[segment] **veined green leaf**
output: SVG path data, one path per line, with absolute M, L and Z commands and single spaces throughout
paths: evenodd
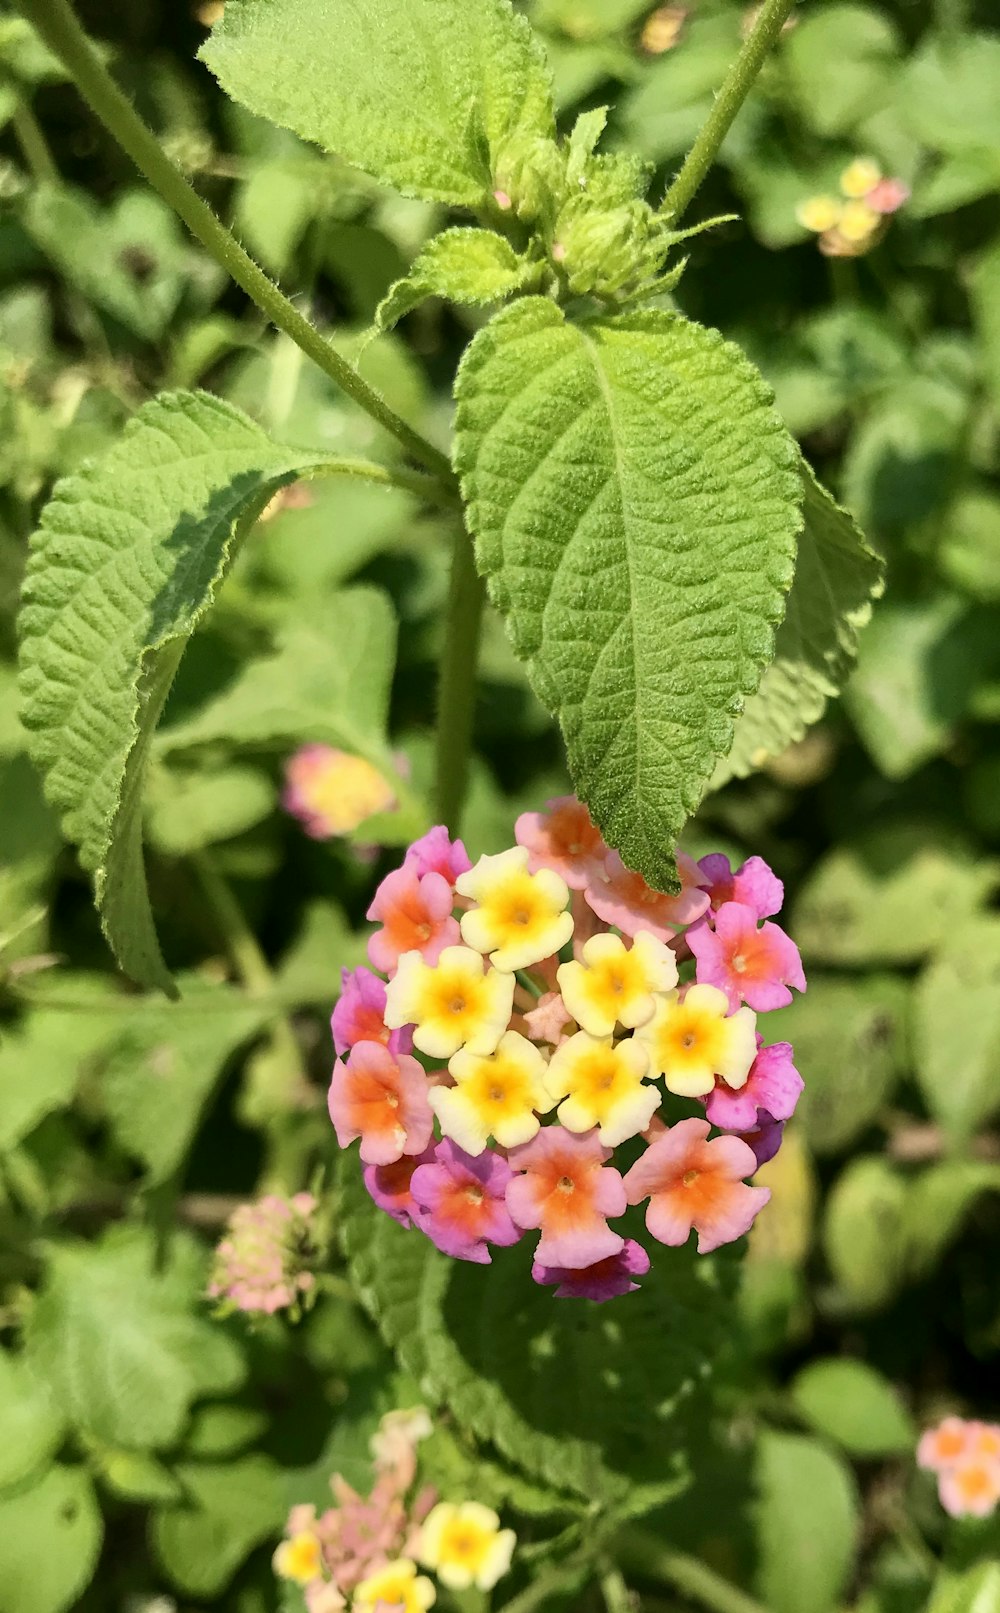
M 31 753 L 46 776 L 46 790 L 93 878 L 104 930 L 121 965 L 137 982 L 175 992 L 155 935 L 143 865 L 140 806 L 144 773 L 151 738 L 187 640 L 210 605 L 242 535 L 274 489 L 315 467 L 338 468 L 331 457 L 278 445 L 255 423 L 228 404 L 204 394 L 177 393 L 162 396 L 143 407 L 108 454 L 58 484 L 32 542 L 20 625 L 22 718 L 31 735 Z
M 801 492 L 797 449 L 774 411 L 767 386 L 742 354 L 718 335 L 671 313 L 647 311 L 575 327 L 550 301 L 530 297 L 503 311 L 475 338 L 459 370 L 457 457 L 481 568 L 540 698 L 561 720 L 575 785 L 612 845 L 655 886 L 672 884 L 674 843 L 717 758 L 729 748 L 740 701 L 754 690 L 773 649 L 773 633 L 791 577 Z
M 808 727 L 822 716 L 828 701 L 839 694 L 856 656 L 859 632 L 871 616 L 872 602 L 882 591 L 882 565 L 848 512 L 839 506 L 803 461 L 804 527 L 799 536 L 795 575 L 775 643 L 775 655 L 737 723 L 732 749 L 715 770 L 710 786 L 717 789 L 734 777 L 742 778 L 802 738 Z
M 407 276 L 394 284 L 376 311 L 375 324 L 380 331 L 391 329 L 404 315 L 430 296 L 438 296 L 460 304 L 482 305 L 498 301 L 536 281 L 542 265 L 519 256 L 504 238 L 489 230 L 468 228 L 447 230 L 432 239 L 422 250 Z
M 553 136 L 554 128 L 549 72 L 541 46 L 505 0 L 367 0 L 232 0 L 200 54 L 228 94 L 257 114 L 290 129 L 410 195 L 475 209 L 490 193 L 496 160 L 512 137 Z
M 405 1230 L 374 1207 L 362 1184 L 356 1158 L 344 1156 L 340 1177 L 344 1204 L 339 1223 L 358 1289 L 406 1371 L 412 1374 L 431 1403 L 446 1406 L 462 1429 L 495 1446 L 507 1460 L 556 1490 L 641 1511 L 684 1489 L 683 1438 L 677 1433 L 685 1403 L 707 1372 L 724 1336 L 734 1272 L 730 1257 L 704 1259 L 690 1249 L 668 1251 L 612 1319 L 607 1307 L 563 1305 L 530 1281 L 528 1247 L 497 1251 L 489 1270 L 445 1258 L 417 1231 Z

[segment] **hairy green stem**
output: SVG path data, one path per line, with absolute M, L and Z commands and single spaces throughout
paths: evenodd
M 754 83 L 797 0 L 765 0 L 754 26 L 723 82 L 711 111 L 663 202 L 661 211 L 675 225 L 688 207 L 713 164 L 728 131 Z
M 457 834 L 466 790 L 473 728 L 476 687 L 476 672 L 485 590 L 476 569 L 472 541 L 463 524 L 456 524 L 444 642 L 440 661 L 436 751 L 437 810 L 440 821 Z
M 22 96 L 12 116 L 11 123 L 14 134 L 26 164 L 34 180 L 39 184 L 58 183 L 60 176 L 41 127 L 27 99 Z
M 607 1613 L 633 1613 L 633 1599 L 623 1575 L 614 1563 L 610 1561 L 601 1566 L 600 1577 L 600 1586 Z
M 447 457 L 409 426 L 306 319 L 238 243 L 163 150 L 105 68 L 76 19 L 69 0 L 18 0 L 20 9 L 68 71 L 85 101 L 157 192 L 171 206 L 193 234 L 279 329 L 291 337 L 313 361 L 417 460 L 449 487 L 454 483 Z
M 628 1568 L 644 1576 L 670 1585 L 683 1595 L 715 1613 L 768 1613 L 761 1603 L 748 1596 L 697 1558 L 679 1551 L 652 1535 L 637 1529 L 626 1529 L 614 1540 L 613 1547 Z

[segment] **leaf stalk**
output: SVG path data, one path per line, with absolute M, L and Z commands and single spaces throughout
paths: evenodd
M 767 56 L 796 4 L 796 0 L 765 0 L 754 26 L 725 77 L 708 117 L 664 199 L 660 211 L 675 225 L 687 209 L 708 173 L 735 118 L 753 86 Z
M 346 393 L 446 487 L 454 487 L 454 478 L 447 457 L 406 423 L 310 323 L 239 244 L 163 150 L 106 69 L 74 15 L 69 0 L 18 0 L 19 9 L 63 64 L 86 103 L 156 191 L 171 206 L 199 242 L 274 324 L 285 333 Z

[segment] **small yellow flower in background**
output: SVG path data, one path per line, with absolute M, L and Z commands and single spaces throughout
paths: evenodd
M 413 1045 L 431 1057 L 449 1059 L 463 1047 L 482 1056 L 494 1052 L 509 1023 L 512 1014 L 515 976 L 488 967 L 479 952 L 461 946 L 445 947 L 435 965 L 428 965 L 417 951 L 408 951 L 401 956 L 396 974 L 387 984 L 384 1022 L 391 1030 L 413 1025 Z
M 844 206 L 837 228 L 844 240 L 852 244 L 858 244 L 868 240 L 881 223 L 881 216 L 863 201 L 850 201 Z
M 632 1030 L 652 1017 L 655 1006 L 654 993 L 664 992 L 675 986 L 678 978 L 676 956 L 671 949 L 648 932 L 639 930 L 630 949 L 617 935 L 602 933 L 591 937 L 582 947 L 582 960 L 563 963 L 557 971 L 558 984 L 567 1010 L 585 1031 L 594 1037 L 611 1037 L 617 1023 Z
M 802 227 L 814 233 L 821 234 L 836 227 L 839 222 L 844 204 L 836 198 L 828 195 L 817 195 L 804 200 L 796 209 L 796 219 Z
M 456 1080 L 456 1087 L 433 1086 L 427 1098 L 440 1122 L 443 1134 L 458 1144 L 468 1155 L 479 1156 L 491 1136 L 505 1149 L 530 1141 L 540 1128 L 538 1114 L 547 1112 L 555 1105 L 545 1086 L 546 1060 L 538 1047 L 517 1032 L 508 1031 L 502 1036 L 495 1052 L 485 1056 L 465 1050 L 456 1053 L 449 1062 L 449 1070 Z
M 377 813 L 391 809 L 397 804 L 393 790 L 381 773 L 367 760 L 323 744 L 305 745 L 289 759 L 286 765 L 286 784 L 283 801 L 286 810 L 298 817 L 311 837 L 324 839 L 348 833 Z
M 305 1586 L 321 1574 L 322 1560 L 320 1542 L 313 1533 L 300 1532 L 279 1544 L 273 1556 L 272 1563 L 275 1573 L 280 1577 Z
M 533 874 L 528 871 L 529 850 L 520 845 L 497 855 L 484 857 L 471 869 L 456 880 L 457 892 L 477 903 L 460 921 L 463 940 L 480 953 L 489 954 L 495 967 L 503 972 L 531 967 L 556 952 L 573 936 L 574 924 L 569 907 L 569 889 L 559 874 L 544 868 Z
M 652 1019 L 636 1031 L 634 1039 L 647 1049 L 653 1074 L 663 1074 L 667 1088 L 678 1096 L 695 1097 L 706 1095 L 714 1090 L 716 1076 L 721 1076 L 731 1088 L 744 1086 L 756 1055 L 756 1013 L 744 1007 L 728 1015 L 729 1000 L 725 992 L 709 984 L 696 984 L 688 988 L 682 1000 L 677 991 L 660 998 Z
M 688 6 L 669 4 L 658 7 L 646 20 L 640 38 L 641 47 L 647 54 L 654 55 L 662 54 L 675 46 L 679 39 L 688 14 Z
M 354 1590 L 352 1605 L 353 1613 L 373 1613 L 380 1603 L 400 1608 L 406 1613 L 425 1613 L 436 1601 L 436 1589 L 426 1576 L 418 1575 L 416 1563 L 407 1558 L 401 1558 L 387 1564 L 359 1583 Z
M 434 1571 L 445 1585 L 454 1590 L 468 1589 L 474 1585 L 483 1592 L 492 1589 L 509 1568 L 516 1541 L 514 1530 L 500 1528 L 500 1519 L 493 1510 L 477 1502 L 452 1503 L 441 1502 L 432 1509 L 422 1528 L 418 1553 L 421 1563 Z
M 841 191 L 844 196 L 853 200 L 859 200 L 867 196 L 883 177 L 879 164 L 873 158 L 861 157 L 852 161 L 842 172 L 839 181 Z
M 598 1126 L 601 1145 L 611 1148 L 644 1130 L 661 1100 L 657 1089 L 643 1080 L 650 1071 L 649 1051 L 633 1037 L 613 1044 L 611 1038 L 598 1039 L 582 1031 L 569 1038 L 554 1053 L 546 1075 L 546 1086 L 554 1100 L 562 1100 L 557 1119 L 569 1132 L 582 1133 Z

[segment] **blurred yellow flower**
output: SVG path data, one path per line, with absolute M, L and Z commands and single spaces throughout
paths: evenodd
M 836 198 L 829 195 L 816 195 L 800 203 L 796 210 L 796 218 L 802 227 L 814 233 L 823 233 L 837 226 L 843 209 L 843 203 Z
M 861 200 L 882 180 L 882 172 L 878 163 L 873 158 L 861 157 L 851 162 L 843 171 L 839 179 L 840 188 L 844 196 L 853 200 Z

